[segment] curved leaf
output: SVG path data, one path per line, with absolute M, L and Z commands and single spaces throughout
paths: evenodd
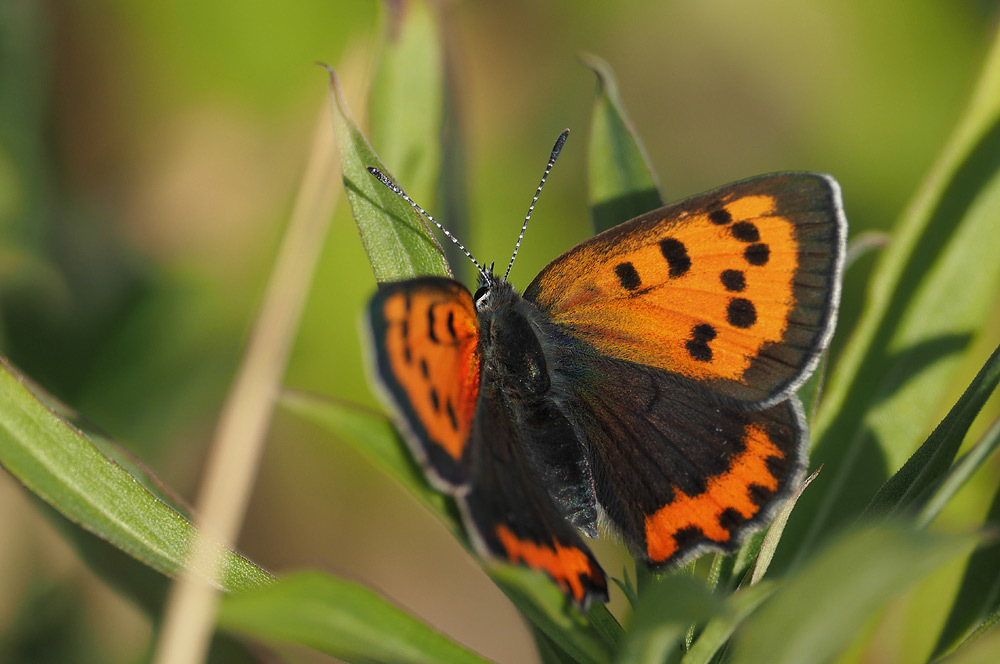
M 618 91 L 617 84 L 610 66 L 600 58 L 590 55 L 581 55 L 581 61 L 597 75 L 598 89 L 591 121 L 588 157 L 588 183 L 589 205 L 595 230 L 599 232 L 663 205 L 656 178 L 642 145 L 626 112 Z
M 349 662 L 390 662 L 402 664 L 483 664 L 486 660 L 452 641 L 363 586 L 316 572 L 301 572 L 289 576 L 265 588 L 224 598 L 220 608 L 219 623 L 222 627 L 265 642 L 304 645 Z
M 733 661 L 739 664 L 765 661 L 774 664 L 804 664 L 828 662 L 849 645 L 876 610 L 910 585 L 958 555 L 965 553 L 976 543 L 976 537 L 948 537 L 904 527 L 887 525 L 845 534 L 782 583 L 775 593 L 739 628 Z
M 420 275 L 452 276 L 440 246 L 423 219 L 406 201 L 376 180 L 365 168 L 373 166 L 388 174 L 384 164 L 380 161 L 352 117 L 333 69 L 328 69 L 330 76 L 331 106 L 333 117 L 334 132 L 340 157 L 345 192 L 377 282 L 397 281 Z
M 0 362 L 0 463 L 30 490 L 67 518 L 164 574 L 174 576 L 183 569 L 190 544 L 196 535 L 195 528 L 186 517 L 155 496 L 117 463 L 100 452 L 83 433 L 73 427 L 35 397 L 6 362 Z M 234 552 L 226 551 L 220 583 L 223 590 L 236 591 L 256 588 L 272 583 L 273 576 Z M 211 583 L 215 577 L 207 570 L 194 571 Z

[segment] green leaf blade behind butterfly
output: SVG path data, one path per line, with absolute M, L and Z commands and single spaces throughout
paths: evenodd
M 685 574 L 676 574 L 657 578 L 640 596 L 631 619 L 628 631 L 615 660 L 616 664 L 639 664 L 647 662 L 661 662 L 679 656 L 683 637 L 692 624 L 702 624 L 727 612 L 727 606 L 707 590 L 703 582 Z
M 882 487 L 865 510 L 865 516 L 871 517 L 911 508 L 920 508 L 930 496 L 930 489 L 944 477 L 948 472 L 966 434 L 985 403 L 1000 382 L 1000 346 L 989 358 L 958 401 L 925 441 L 897 472 Z
M 491 578 L 535 629 L 539 630 L 548 640 L 551 646 L 558 649 L 580 664 L 604 664 L 610 661 L 611 653 L 607 643 L 588 621 L 576 611 L 568 607 L 566 595 L 542 573 L 509 564 L 497 563 L 488 570 Z
M 765 661 L 774 664 L 805 664 L 829 662 L 850 644 L 877 610 L 909 586 L 957 556 L 967 553 L 976 544 L 976 538 L 969 536 L 942 536 L 902 526 L 887 524 L 874 528 L 853 530 L 838 538 L 785 580 L 755 613 L 743 623 L 737 634 L 733 662 L 739 664 Z
M 598 86 L 590 128 L 588 159 L 588 181 L 589 205 L 595 230 L 600 232 L 663 205 L 655 174 L 621 100 L 614 75 L 609 65 L 601 59 L 591 55 L 583 55 L 580 60 L 597 75 Z
M 353 119 L 335 75 L 331 70 L 331 105 L 335 137 L 340 157 L 343 181 L 348 201 L 376 279 L 379 283 L 402 280 L 422 275 L 452 276 L 441 248 L 423 219 L 406 201 L 379 182 L 365 169 L 370 166 L 378 168 L 390 176 Z
M 225 597 L 220 608 L 219 623 L 222 627 L 268 643 L 304 645 L 349 662 L 391 662 L 403 664 L 484 664 L 486 660 L 452 641 L 365 587 L 318 572 L 301 572 L 287 576 L 271 586 L 254 591 Z
M 942 656 L 960 644 L 1000 610 L 1000 542 L 992 532 L 994 539 L 976 550 L 969 559 L 945 623 L 934 647 L 934 656 Z M 992 452 L 1000 442 L 1000 420 L 991 427 L 987 434 L 967 456 L 973 456 L 981 446 L 983 452 Z M 984 521 L 987 528 L 995 528 L 1000 521 L 1000 491 L 997 491 Z
M 299 392 L 286 392 L 281 399 L 282 405 L 299 416 L 318 425 L 351 445 L 372 463 L 395 480 L 448 526 L 458 536 L 462 531 L 453 501 L 430 486 L 421 470 L 413 460 L 412 456 L 387 418 L 356 405 Z
M 431 210 L 440 173 L 444 75 L 442 47 L 434 17 L 426 2 L 414 1 L 405 3 L 383 3 L 385 44 L 381 50 L 370 94 L 369 109 L 371 141 L 379 147 L 379 157 L 410 196 L 426 209 Z
M 1000 38 L 986 61 L 978 90 L 950 142 L 895 229 L 892 243 L 881 255 L 874 272 L 865 312 L 830 377 L 815 424 L 813 460 L 825 466 L 813 488 L 804 494 L 790 520 L 779 556 L 803 556 L 839 525 L 856 517 L 893 471 L 901 466 L 941 417 L 941 405 L 961 364 L 962 354 L 994 309 L 1000 278 L 1000 262 L 995 259 L 995 247 L 1000 245 L 1000 228 L 994 211 L 1000 207 L 1000 66 Z
M 174 576 L 183 569 L 189 546 L 195 535 L 195 528 L 183 515 L 152 494 L 117 463 L 103 454 L 82 434 L 35 397 L 6 363 L 0 363 L 0 464 L 30 490 L 68 519 L 164 574 Z M 246 559 L 230 551 L 224 551 L 222 585 L 226 591 L 239 591 L 261 587 L 274 581 L 272 576 Z

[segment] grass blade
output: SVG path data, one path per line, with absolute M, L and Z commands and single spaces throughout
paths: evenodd
M 558 649 L 580 664 L 602 664 L 611 660 L 610 648 L 584 616 L 568 605 L 567 598 L 561 590 L 543 574 L 526 568 L 497 563 L 488 570 L 492 579 L 531 624 L 533 628 L 539 630 L 548 640 L 551 646 Z
M 353 119 L 334 72 L 329 69 L 334 130 L 340 158 L 344 186 L 352 212 L 377 282 L 397 281 L 419 275 L 452 276 L 440 246 L 423 219 L 408 203 L 379 182 L 367 172 L 366 167 L 373 166 L 388 173 Z
M 875 528 L 853 531 L 839 538 L 786 580 L 775 592 L 739 629 L 733 661 L 737 664 L 766 661 L 772 664 L 804 664 L 828 662 L 849 645 L 872 615 L 883 605 L 910 585 L 958 555 L 968 552 L 977 540 L 969 536 L 943 536 L 900 526 L 885 525 Z
M 880 489 L 866 509 L 864 515 L 870 517 L 896 512 L 912 507 L 919 507 L 920 498 L 947 473 L 968 430 L 987 400 L 1000 382 L 1000 346 L 988 359 L 961 397 L 927 439 L 897 472 Z
M 660 662 L 679 657 L 682 639 L 692 624 L 702 623 L 726 613 L 726 606 L 707 590 L 703 582 L 685 574 L 675 574 L 661 577 L 640 596 L 623 643 L 615 660 L 616 664 L 637 664 L 647 662 Z
M 370 136 L 372 143 L 378 146 L 380 159 L 412 198 L 428 210 L 436 209 L 433 203 L 441 168 L 441 144 L 444 80 L 442 47 L 434 17 L 425 1 L 403 3 L 381 3 L 386 16 L 385 42 L 380 54 L 369 97 Z
M 944 152 L 898 223 L 892 242 L 878 257 L 865 310 L 830 379 L 814 427 L 816 443 L 812 456 L 826 468 L 791 516 L 779 558 L 790 553 L 800 558 L 840 525 L 853 521 L 894 470 L 901 467 L 938 420 L 938 409 L 972 336 L 993 310 L 1000 277 L 1000 262 L 992 255 L 1000 244 L 1000 230 L 995 211 L 1000 205 L 1000 45 L 998 38 L 986 60 L 976 91 Z
M 443 521 L 454 534 L 464 537 L 457 512 L 453 501 L 430 486 L 425 477 L 391 423 L 385 416 L 352 404 L 301 392 L 285 392 L 281 401 L 284 406 L 301 417 L 313 422 L 352 445 L 374 465 L 398 482 Z
M 304 645 L 349 662 L 391 662 L 403 664 L 483 664 L 486 660 L 452 641 L 363 586 L 316 572 L 302 572 L 289 576 L 266 588 L 225 598 L 220 608 L 219 621 L 222 627 L 265 642 Z
M 581 55 L 581 61 L 597 75 L 598 87 L 591 123 L 588 159 L 588 179 L 589 205 L 595 230 L 599 232 L 663 205 L 655 176 L 644 149 L 624 108 L 612 70 L 606 62 L 592 55 Z
M 190 544 L 195 536 L 195 528 L 188 519 L 151 493 L 119 465 L 99 451 L 85 436 L 40 402 L 26 387 L 10 366 L 3 362 L 0 369 L 0 463 L 30 490 L 68 519 L 164 574 L 175 577 L 183 569 Z M 235 553 L 225 550 L 222 576 L 218 582 L 223 590 L 239 591 L 257 588 L 272 583 L 272 575 Z M 210 583 L 215 578 L 207 570 L 195 570 L 196 574 Z

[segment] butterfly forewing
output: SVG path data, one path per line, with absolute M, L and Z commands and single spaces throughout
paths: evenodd
M 428 277 L 384 285 L 370 302 L 370 317 L 377 374 L 398 416 L 397 420 L 417 456 L 444 488 L 466 484 L 468 469 L 467 444 L 471 433 L 479 387 L 478 323 L 471 295 L 465 287 L 453 280 L 435 277 Z
M 841 209 L 839 188 L 830 177 L 800 172 L 757 177 L 645 214 L 584 242 L 549 264 L 526 290 L 525 297 L 538 305 L 555 323 L 592 347 L 595 353 L 664 369 L 711 386 L 719 393 L 758 403 L 776 403 L 796 387 L 813 364 L 831 334 L 838 298 L 846 229 Z

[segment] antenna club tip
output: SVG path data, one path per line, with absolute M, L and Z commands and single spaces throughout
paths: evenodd
M 570 130 L 567 128 L 562 131 L 556 141 L 553 147 L 550 159 L 550 164 L 553 163 L 561 151 L 568 137 Z

